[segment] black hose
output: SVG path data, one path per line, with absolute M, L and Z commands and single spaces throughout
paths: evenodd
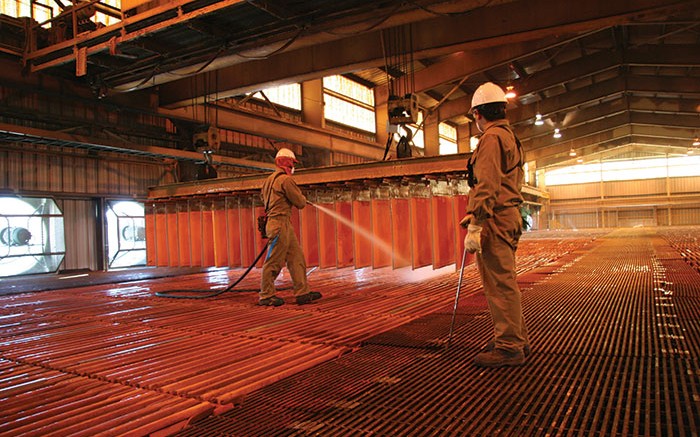
M 237 280 L 226 288 L 212 293 L 208 290 L 173 290 L 158 292 L 154 293 L 158 297 L 181 299 L 203 299 L 217 296 L 231 290 L 247 276 L 247 275 L 258 262 L 261 258 L 267 249 L 270 241 L 268 241 L 251 265 L 247 269 Z M 207 294 L 186 295 L 180 294 L 171 294 L 173 293 L 209 293 Z

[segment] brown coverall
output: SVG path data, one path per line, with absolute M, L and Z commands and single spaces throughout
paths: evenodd
M 474 216 L 473 223 L 483 227 L 481 234 L 482 252 L 476 256 L 478 266 L 494 327 L 494 338 L 496 348 L 512 351 L 522 350 L 525 345 L 529 343 L 525 322 L 522 315 L 521 294 L 516 280 L 515 263 L 515 254 L 522 231 L 522 220 L 518 206 L 524 201 L 520 191 L 524 178 L 522 163 L 524 158 L 516 143 L 507 119 L 493 121 L 487 126 L 470 161 L 473 166 L 477 184 L 471 189 L 467 213 Z
M 270 241 L 266 258 L 263 264 L 262 272 L 261 289 L 259 296 L 261 300 L 275 295 L 275 289 L 274 282 L 279 274 L 284 263 L 286 263 L 293 282 L 294 296 L 300 296 L 309 292 L 306 274 L 305 258 L 291 223 L 292 206 L 302 209 L 306 206 L 307 200 L 293 179 L 282 170 L 278 168 L 263 184 L 261 195 L 264 205 L 269 205 L 267 212 L 268 218 L 266 233 Z

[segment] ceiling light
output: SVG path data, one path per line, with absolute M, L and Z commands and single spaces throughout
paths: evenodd
M 512 99 L 516 97 L 517 95 L 514 90 L 514 88 L 512 85 L 508 85 L 506 88 L 506 92 L 505 97 L 507 99 Z
M 686 153 L 687 155 L 691 155 L 694 154 L 694 149 L 689 147 Z
M 562 137 L 562 133 L 561 135 L 559 128 L 555 128 L 553 136 L 554 138 L 558 139 Z
M 691 145 L 696 147 L 700 146 L 700 138 L 696 137 Z
M 577 163 L 582 164 L 583 162 L 583 158 L 579 157 L 577 160 Z
M 538 112 L 535 117 L 535 122 L 533 123 L 537 126 L 540 126 L 544 124 L 544 120 L 542 119 L 542 115 Z
M 569 154 L 570 157 L 575 157 L 577 155 L 576 151 L 572 148 L 571 147 Z

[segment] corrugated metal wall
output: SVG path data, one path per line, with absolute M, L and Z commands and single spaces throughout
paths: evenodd
M 154 160 L 92 150 L 53 147 L 29 144 L 0 145 L 0 189 L 11 190 L 19 194 L 31 192 L 35 193 L 63 195 L 70 194 L 88 194 L 92 196 L 126 196 L 146 199 L 149 186 L 175 182 L 172 170 L 169 166 Z
M 98 262 L 100 258 L 99 245 L 97 238 L 97 223 L 98 202 L 94 200 L 83 200 L 67 199 L 58 202 L 64 214 L 64 224 L 66 255 L 61 270 L 80 270 L 87 269 L 94 271 L 100 268 Z
M 647 180 L 617 181 L 547 187 L 550 197 L 550 227 L 568 229 L 607 227 L 660 226 L 700 225 L 700 177 L 686 177 Z
M 93 150 L 66 148 L 27 144 L 0 144 L 0 189 L 17 195 L 51 197 L 56 199 L 64 214 L 64 227 L 66 247 L 66 255 L 61 270 L 99 270 L 102 257 L 102 243 L 99 230 L 98 212 L 102 199 L 129 198 L 144 200 L 147 196 L 148 188 L 156 185 L 174 182 L 174 174 L 171 167 L 155 160 Z

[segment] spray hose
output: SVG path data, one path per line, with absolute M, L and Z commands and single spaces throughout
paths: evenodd
M 244 279 L 261 258 L 271 243 L 268 241 L 264 246 L 253 262 L 239 278 L 225 289 L 212 292 L 209 290 L 173 290 L 158 292 L 154 293 L 158 297 L 181 299 L 202 299 L 215 297 L 226 292 L 230 291 Z M 174 294 L 172 293 L 199 293 L 197 294 Z M 208 293 L 206 294 L 198 294 L 200 293 Z

